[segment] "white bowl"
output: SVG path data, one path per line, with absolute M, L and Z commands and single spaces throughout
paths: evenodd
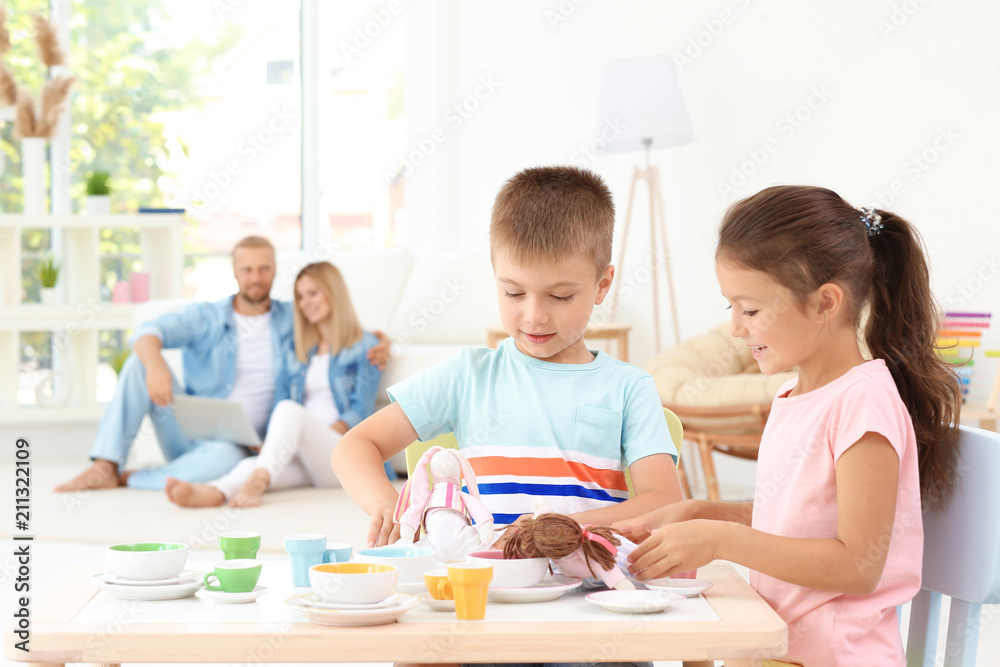
M 109 546 L 106 550 L 106 557 L 113 574 L 122 579 L 137 581 L 168 579 L 176 576 L 183 570 L 187 560 L 189 550 L 187 545 L 176 543 L 142 542 L 140 543 L 126 543 Z
M 466 557 L 466 561 L 480 564 L 493 566 L 493 578 L 488 587 L 493 588 L 525 588 L 533 586 L 541 581 L 546 575 L 549 565 L 549 559 L 545 557 L 518 559 L 504 559 L 502 551 L 496 550 L 472 552 Z
M 421 547 L 389 545 L 381 547 L 369 548 L 356 551 L 353 558 L 354 562 L 367 563 L 376 563 L 390 565 L 397 567 L 399 571 L 399 584 L 424 584 L 423 573 L 434 568 L 436 563 L 436 555 L 433 550 Z
M 372 604 L 380 602 L 392 595 L 397 583 L 399 575 L 398 569 L 391 565 L 368 563 L 327 563 L 312 566 L 309 571 L 309 579 L 315 596 L 320 602 L 358 604 Z

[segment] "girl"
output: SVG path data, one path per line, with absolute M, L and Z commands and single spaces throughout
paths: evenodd
M 751 584 L 789 625 L 789 662 L 814 667 L 825 665 L 905 665 L 895 607 L 911 599 L 920 587 L 922 544 L 921 496 L 925 506 L 941 506 L 951 491 L 956 454 L 959 384 L 951 368 L 934 353 L 938 323 L 929 286 L 928 270 L 919 237 L 909 223 L 890 212 L 853 208 L 832 191 L 813 187 L 782 186 L 769 188 L 732 206 L 722 222 L 716 256 L 717 278 L 732 311 L 731 331 L 749 346 L 763 373 L 771 374 L 798 367 L 798 378 L 780 387 L 761 441 L 753 503 L 687 500 L 613 526 L 641 545 L 630 556 L 631 570 L 644 580 L 690 570 L 719 558 L 740 563 L 751 569 Z M 866 318 L 861 335 L 872 359 L 864 358 L 858 335 L 863 310 Z
M 165 489 L 170 501 L 185 507 L 218 506 L 228 499 L 231 506 L 257 506 L 264 491 L 311 485 L 319 487 L 340 486 L 329 462 L 333 448 L 345 432 L 372 413 L 385 355 L 369 355 L 369 350 L 379 347 L 376 335 L 362 330 L 354 311 L 346 285 L 338 269 L 328 262 L 317 262 L 305 266 L 296 277 L 293 323 L 294 347 L 287 350 L 286 372 L 292 400 L 282 401 L 276 406 L 269 423 L 265 440 L 258 455 L 244 458 L 226 475 L 206 484 L 193 484 L 168 477 Z

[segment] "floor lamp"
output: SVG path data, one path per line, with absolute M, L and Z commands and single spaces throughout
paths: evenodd
M 648 186 L 650 213 L 649 226 L 654 322 L 657 352 L 661 351 L 658 274 L 661 253 L 666 276 L 673 325 L 676 342 L 680 342 L 679 322 L 672 278 L 670 254 L 667 239 L 659 171 L 649 160 L 650 149 L 672 147 L 692 141 L 692 130 L 673 60 L 665 56 L 617 60 L 608 63 L 604 70 L 599 101 L 599 135 L 605 142 L 604 151 L 621 151 L 643 149 L 645 153 L 645 168 L 634 167 L 616 268 L 617 278 L 614 282 L 611 295 L 612 317 L 618 317 L 618 289 L 624 276 L 624 262 L 637 183 L 644 180 Z

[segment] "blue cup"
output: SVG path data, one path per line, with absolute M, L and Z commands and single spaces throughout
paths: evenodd
M 327 544 L 326 536 L 322 534 L 292 534 L 285 537 L 285 547 L 291 558 L 293 583 L 297 587 L 310 587 L 309 570 L 312 566 L 324 563 L 349 561 L 352 553 L 352 545 L 336 543 Z

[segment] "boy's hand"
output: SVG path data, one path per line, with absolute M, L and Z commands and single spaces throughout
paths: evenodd
M 393 523 L 393 516 L 395 509 L 395 504 L 383 506 L 371 514 L 367 542 L 367 547 L 373 547 L 382 546 L 396 542 L 400 536 L 400 529 L 399 525 Z
M 519 526 L 524 524 L 529 519 L 533 518 L 531 514 L 523 514 L 513 523 L 507 525 L 504 529 L 504 531 L 500 538 L 495 542 L 491 548 L 493 550 L 503 550 L 505 544 L 509 539 L 517 530 Z
M 723 537 L 722 532 L 727 524 L 723 522 L 708 520 L 691 520 L 664 526 L 652 530 L 648 537 L 628 556 L 630 572 L 637 575 L 640 580 L 646 580 L 675 575 L 696 569 L 709 563 L 717 558 L 717 546 Z

